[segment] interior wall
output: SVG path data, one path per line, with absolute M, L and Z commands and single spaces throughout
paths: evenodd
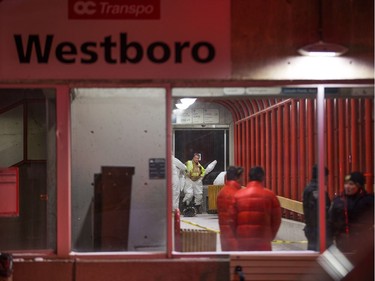
M 166 126 L 165 89 L 134 88 L 130 89 L 107 89 L 76 89 L 73 96 L 71 108 L 72 141 L 72 237 L 74 250 L 83 251 L 93 250 L 93 190 L 94 175 L 100 173 L 102 166 L 114 166 L 135 167 L 135 173 L 132 179 L 132 189 L 128 249 L 135 251 L 142 251 L 165 250 L 166 240 L 166 179 L 149 179 L 149 159 L 154 158 L 166 158 Z

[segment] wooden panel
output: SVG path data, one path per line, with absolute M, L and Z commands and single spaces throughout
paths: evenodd
M 216 251 L 217 233 L 212 231 L 205 230 L 189 229 L 181 229 L 181 252 L 193 252 L 212 251 Z
M 216 213 L 217 211 L 217 196 L 220 190 L 222 189 L 223 185 L 209 185 L 208 188 L 208 212 L 211 213 Z
M 299 214 L 303 214 L 303 206 L 302 202 L 301 202 L 283 197 L 279 196 L 277 196 L 279 200 L 281 207 L 288 210 L 295 212 Z
M 115 250 L 119 251 L 123 250 L 127 250 L 130 210 L 132 176 L 134 173 L 134 167 L 102 167 L 102 173 L 95 175 L 95 200 L 94 204 L 95 208 L 94 225 L 94 238 L 95 248 L 99 250 L 107 250 L 111 251 Z

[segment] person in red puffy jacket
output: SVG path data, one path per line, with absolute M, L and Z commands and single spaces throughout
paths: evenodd
M 222 251 L 234 251 L 238 250 L 237 243 L 230 221 L 230 215 L 228 211 L 234 204 L 234 196 L 237 191 L 241 188 L 240 181 L 242 180 L 243 170 L 241 167 L 229 166 L 226 172 L 226 179 L 224 187 L 220 190 L 217 196 L 217 206 L 218 218 L 220 230 L 220 235 L 221 247 Z
M 265 174 L 262 167 L 252 167 L 249 172 L 249 181 L 245 189 L 239 190 L 235 195 L 233 208 L 230 209 L 232 225 L 232 229 L 234 230 L 237 240 L 239 251 L 272 251 L 272 246 L 271 242 L 275 238 L 281 223 L 281 209 L 280 204 L 275 194 L 271 190 L 264 188 L 263 183 Z

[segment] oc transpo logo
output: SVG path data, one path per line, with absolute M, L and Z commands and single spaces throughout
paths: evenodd
M 89 20 L 96 19 L 107 19 L 111 20 L 116 19 L 123 20 L 127 19 L 136 20 L 160 19 L 160 0 L 69 0 L 68 5 L 68 19 L 85 19 Z
M 74 3 L 73 8 L 74 12 L 78 15 L 92 15 L 96 13 L 96 3 L 91 1 L 78 1 Z

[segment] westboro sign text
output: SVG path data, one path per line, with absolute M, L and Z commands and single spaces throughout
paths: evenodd
M 134 40 L 129 39 L 128 33 L 121 33 L 116 37 L 109 35 L 98 41 L 88 41 L 78 44 L 71 41 L 66 41 L 58 42 L 53 34 L 49 34 L 45 36 L 41 36 L 37 34 L 31 34 L 27 36 L 19 34 L 14 34 L 14 41 L 19 63 L 26 64 L 33 62 L 40 64 L 48 64 L 53 55 L 58 62 L 65 64 L 94 64 L 99 61 L 103 61 L 108 64 L 137 64 L 147 60 L 156 64 L 161 64 L 169 62 L 180 64 L 188 59 L 201 64 L 206 64 L 212 62 L 215 58 L 215 48 L 212 43 L 205 41 L 192 42 L 188 41 L 176 41 L 172 43 L 168 43 L 163 41 L 155 41 L 146 45 Z

